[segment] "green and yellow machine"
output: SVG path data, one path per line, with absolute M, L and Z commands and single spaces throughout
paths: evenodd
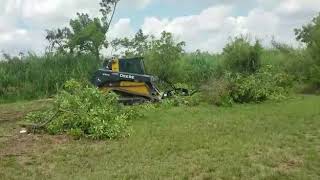
M 110 91 L 114 92 L 120 96 L 120 102 L 127 104 L 141 103 L 149 101 L 150 102 L 156 102 L 161 100 L 165 95 L 160 93 L 158 89 L 155 85 L 156 78 L 145 73 L 145 68 L 143 58 L 139 57 L 140 58 L 133 58 L 127 59 L 115 58 L 109 59 L 104 62 L 103 67 L 96 72 L 92 80 L 93 84 L 103 90 L 110 92 Z

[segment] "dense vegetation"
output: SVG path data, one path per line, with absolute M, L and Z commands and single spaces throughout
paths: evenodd
M 127 128 L 128 121 L 134 112 L 129 109 L 126 109 L 118 103 L 117 95 L 112 93 L 104 93 L 95 88 L 84 86 L 74 80 L 70 80 L 65 83 L 64 88 L 55 98 L 52 108 L 37 112 L 28 114 L 26 120 L 36 124 L 35 130 L 44 130 L 54 135 L 59 134 L 66 133 L 76 138 L 86 137 L 94 139 L 116 138 L 117 137 L 127 136 L 129 132 Z
M 221 106 L 230 106 L 236 103 L 257 103 L 269 100 L 283 100 L 294 90 L 301 92 L 315 93 L 319 92 L 320 86 L 320 15 L 314 18 L 311 23 L 295 31 L 297 39 L 306 45 L 299 49 L 273 41 L 273 48 L 264 48 L 257 39 L 254 43 L 244 36 L 235 37 L 229 41 L 223 49 L 222 53 L 214 54 L 198 51 L 192 53 L 184 51 L 185 42 L 176 41 L 175 37 L 170 32 L 164 32 L 158 37 L 144 34 L 140 29 L 133 38 L 115 39 L 109 43 L 106 37 L 119 0 L 102 0 L 100 4 L 102 17 L 91 18 L 88 14 L 78 13 L 75 19 L 71 19 L 69 26 L 47 31 L 47 39 L 49 43 L 46 54 L 42 56 L 31 54 L 18 58 L 5 55 L 6 60 L 0 62 L 0 102 L 34 99 L 48 97 L 58 94 L 55 98 L 55 109 L 45 112 L 30 115 L 32 121 L 42 120 L 59 112 L 57 119 L 46 128 L 52 134 L 65 132 L 81 136 L 88 136 L 94 138 L 110 138 L 117 137 L 126 130 L 126 125 L 129 115 L 116 105 L 116 97 L 110 96 L 105 97 L 103 93 L 89 86 L 89 80 L 95 70 L 101 65 L 103 57 L 100 52 L 102 48 L 113 48 L 117 54 L 127 57 L 144 56 L 147 72 L 158 77 L 160 87 L 165 89 L 164 84 L 187 87 L 198 90 L 198 95 L 187 98 L 176 98 L 162 102 L 170 106 L 184 105 L 196 105 L 205 102 Z M 78 86 L 67 91 L 63 88 L 66 81 L 74 78 L 76 84 L 81 82 Z
M 72 78 L 81 81 L 86 81 L 91 77 L 93 72 L 99 67 L 99 61 L 90 55 L 78 55 L 80 56 L 58 54 L 54 55 L 49 54 L 41 57 L 31 54 L 21 59 L 13 58 L 8 59 L 8 61 L 0 61 L 0 102 L 4 102 L 22 100 L 26 100 L 49 97 L 57 93 L 58 89 L 62 88 L 64 82 Z
M 229 102 L 241 102 L 260 101 L 268 99 L 269 94 L 273 98 L 278 94 L 282 97 L 293 87 L 300 91 L 311 93 L 319 91 L 319 56 L 314 46 L 309 45 L 302 49 L 297 49 L 284 44 L 273 42 L 273 48 L 263 48 L 258 41 L 252 44 L 246 37 L 239 37 L 234 39 L 229 42 L 220 54 L 213 54 L 199 51 L 191 53 L 184 52 L 183 48 L 185 44 L 184 42 L 176 42 L 172 34 L 165 32 L 158 38 L 146 36 L 140 30 L 134 39 L 128 39 L 116 40 L 111 43 L 114 47 L 126 51 L 121 53 L 128 57 L 135 56 L 144 56 L 146 66 L 148 73 L 159 77 L 161 81 L 165 81 L 175 84 L 183 84 L 186 86 L 199 89 L 207 96 L 211 96 L 209 101 L 216 104 L 221 104 L 220 99 L 224 99 Z M 41 56 L 30 54 L 21 58 L 13 57 L 7 57 L 7 61 L 1 61 L 0 72 L 0 102 L 34 99 L 48 97 L 56 94 L 66 81 L 70 79 L 75 79 L 82 82 L 87 82 L 90 78 L 95 70 L 101 65 L 103 58 L 97 59 L 95 55 L 89 52 L 83 53 L 62 53 L 58 51 Z M 242 100 L 240 96 L 245 96 Z
M 72 177 L 95 179 L 151 179 L 156 177 L 161 179 L 236 179 L 319 179 L 319 155 L 315 147 L 319 142 L 319 96 L 309 95 L 298 95 L 288 98 L 293 93 L 306 93 L 315 94 L 320 92 L 320 15 L 300 29 L 295 29 L 296 38 L 305 45 L 299 48 L 273 41 L 271 47 L 263 47 L 259 41 L 252 41 L 244 36 L 235 37 L 228 42 L 221 53 L 215 54 L 198 50 L 194 52 L 184 52 L 185 42 L 176 40 L 172 33 L 164 32 L 158 37 L 144 34 L 140 29 L 133 38 L 114 39 L 108 43 L 107 33 L 119 0 L 100 0 L 102 18 L 91 17 L 87 14 L 78 13 L 75 19 L 71 20 L 69 26 L 47 31 L 48 48 L 44 55 L 36 55 L 31 53 L 17 57 L 4 54 L 4 60 L 0 61 L 0 176 L 6 179 L 58 179 Z M 101 91 L 91 85 L 89 79 L 102 63 L 104 58 L 101 52 L 102 48 L 112 48 L 117 56 L 133 57 L 144 56 L 147 73 L 159 77 L 158 86 L 165 90 L 168 84 L 197 90 L 193 96 L 182 97 L 175 95 L 158 103 L 133 106 L 126 106 L 119 104 L 117 95 Z M 34 132 L 44 133 L 40 135 L 15 135 L 19 124 Z M 5 104 L 1 103 L 44 98 L 50 98 L 45 100 Z M 117 139 L 108 141 L 89 141 L 88 138 L 96 140 L 107 139 Z M 70 136 L 79 141 L 71 140 Z M 218 108 L 212 105 L 223 106 Z
M 123 56 L 127 57 L 138 56 L 144 56 L 147 72 L 160 78 L 159 85 L 168 84 L 177 84 L 199 90 L 205 96 L 205 100 L 218 105 L 237 103 L 260 102 L 269 99 L 282 99 L 294 86 L 296 90 L 311 93 L 320 92 L 320 14 L 308 24 L 299 29 L 295 29 L 296 39 L 304 44 L 304 48 L 294 48 L 284 44 L 273 41 L 271 49 L 263 47 L 257 39 L 254 43 L 244 36 L 235 37 L 228 42 L 221 53 L 214 54 L 198 50 L 194 52 L 184 52 L 185 42 L 176 41 L 175 37 L 170 32 L 164 32 L 158 37 L 144 34 L 140 29 L 133 38 L 115 39 L 111 41 L 107 38 L 111 23 L 120 0 L 101 0 L 100 5 L 101 16 L 97 17 L 91 17 L 85 13 L 79 13 L 70 21 L 69 26 L 48 30 L 46 38 L 49 44 L 44 55 L 38 56 L 31 53 L 17 57 L 4 54 L 5 59 L 0 62 L 0 102 L 34 99 L 49 97 L 57 93 L 68 79 L 72 79 L 88 84 L 91 75 L 102 63 L 104 58 L 101 53 L 102 49 L 107 48 L 112 49 L 116 56 Z

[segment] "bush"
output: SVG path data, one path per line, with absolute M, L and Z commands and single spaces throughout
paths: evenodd
M 311 67 L 310 68 L 310 80 L 311 84 L 313 84 L 315 88 L 316 86 L 319 91 L 320 89 L 320 65 L 318 66 L 319 65 L 315 65 Z
M 183 48 L 186 44 L 183 42 L 176 42 L 172 34 L 167 32 L 162 32 L 160 39 L 152 39 L 150 43 L 150 47 L 146 53 L 145 51 L 145 63 L 147 72 L 157 77 L 161 80 L 166 82 L 175 83 L 182 78 L 178 77 L 182 74 L 181 69 L 179 65 L 179 61 L 181 60 L 182 53 L 184 52 Z
M 245 75 L 238 73 L 226 73 L 226 75 L 218 79 L 214 79 L 202 87 L 202 92 L 206 100 L 210 103 L 220 106 L 229 106 L 234 103 L 240 103 L 261 102 L 267 100 L 279 100 L 283 99 L 288 95 L 290 87 L 292 86 L 292 79 L 286 73 L 282 73 L 272 72 L 272 66 L 268 66 L 265 68 L 263 68 L 256 73 L 249 75 Z
M 267 100 L 280 100 L 286 97 L 289 91 L 289 89 L 292 85 L 292 81 L 288 75 L 284 73 L 276 73 L 272 72 L 272 66 L 269 66 L 261 70 L 257 73 L 252 75 L 247 76 L 239 74 L 228 74 L 227 77 L 232 85 L 231 92 L 231 96 L 234 102 L 241 103 L 257 102 L 261 102 Z
M 310 55 L 312 61 L 313 62 L 309 64 L 309 68 L 305 68 L 309 70 L 309 74 L 308 78 L 309 82 L 312 86 L 316 88 L 315 91 L 320 90 L 320 38 L 320 14 L 318 14 L 310 23 L 304 26 L 300 29 L 295 29 L 296 39 L 306 44 L 307 48 L 306 50 L 309 55 Z
M 237 37 L 232 41 L 228 44 L 226 46 L 223 50 L 223 54 L 224 59 L 223 63 L 226 69 L 231 72 L 236 73 L 248 74 L 252 74 L 256 72 L 260 69 L 261 64 L 261 60 L 260 60 L 262 52 L 262 47 L 259 41 L 256 41 L 254 45 L 251 45 L 248 39 L 243 37 Z
M 118 99 L 116 95 L 112 93 L 104 94 L 100 90 L 82 85 L 72 79 L 65 84 L 65 90 L 61 91 L 55 98 L 53 107 L 54 108 L 48 111 L 33 113 L 29 114 L 26 119 L 29 121 L 42 124 L 45 118 L 54 116 L 53 120 L 45 126 L 45 130 L 51 134 L 57 134 L 66 133 L 76 137 L 86 137 L 96 139 L 116 138 L 119 137 L 129 135 L 127 130 L 128 124 L 128 120 L 130 119 L 132 112 L 125 109 L 118 103 Z

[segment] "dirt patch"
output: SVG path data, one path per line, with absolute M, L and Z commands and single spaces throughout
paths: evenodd
M 42 153 L 46 152 L 54 147 L 55 145 L 64 144 L 68 143 L 70 140 L 70 138 L 66 136 L 62 135 L 58 136 L 40 135 L 34 135 L 28 134 L 30 135 L 16 135 L 8 138 L 0 149 L 0 158 L 2 157 L 19 156 L 24 156 L 29 154 L 38 153 Z
M 23 118 L 28 113 L 26 112 L 21 112 L 18 111 L 14 112 L 0 112 L 1 115 L 0 120 L 0 124 L 10 121 L 10 122 L 17 121 Z
M 30 112 L 36 111 L 49 107 L 52 101 L 51 99 L 44 99 L 46 100 L 42 100 L 34 101 L 26 103 L 8 104 L 0 105 L 0 126 L 2 123 L 9 122 L 14 122 L 18 121 L 22 119 Z
M 55 136 L 45 135 L 23 134 L 19 134 L 20 129 L 21 129 L 17 122 L 22 120 L 28 113 L 50 107 L 52 101 L 50 98 L 45 100 L 41 100 L 24 103 L 20 103 L 6 104 L 0 105 L 0 130 L 4 133 L 0 133 L 0 143 L 1 141 L 0 150 L 0 159 L 4 157 L 16 156 L 18 157 L 33 154 L 39 153 L 46 152 L 51 149 L 56 145 L 61 144 L 68 143 L 70 139 L 66 136 Z
M 276 167 L 277 171 L 284 173 L 287 173 L 303 165 L 303 161 L 298 159 L 289 159 L 291 160 L 287 160 L 283 161 Z

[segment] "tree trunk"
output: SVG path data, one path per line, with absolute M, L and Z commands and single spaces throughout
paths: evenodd
M 100 58 L 100 54 L 99 49 L 98 47 L 94 47 L 94 55 L 95 55 L 97 60 L 101 59 Z

